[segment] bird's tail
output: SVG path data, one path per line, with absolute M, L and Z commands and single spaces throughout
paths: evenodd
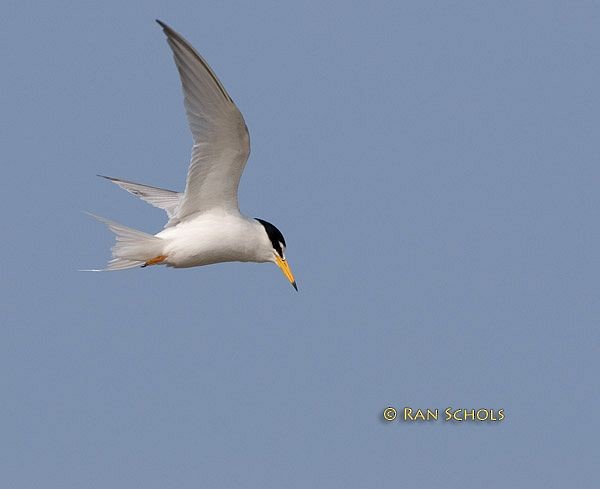
M 98 216 L 90 214 L 94 218 L 103 223 L 116 235 L 116 240 L 115 245 L 111 248 L 112 258 L 108 263 L 105 269 L 99 270 L 88 270 L 91 271 L 106 271 L 121 270 L 141 266 L 161 255 L 165 244 L 164 240 L 151 235 L 122 225 Z

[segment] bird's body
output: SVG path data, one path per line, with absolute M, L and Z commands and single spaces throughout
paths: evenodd
M 277 228 L 264 220 L 247 218 L 239 210 L 237 196 L 239 182 L 250 152 L 249 134 L 242 115 L 221 83 L 205 61 L 185 39 L 164 23 L 157 21 L 165 33 L 180 75 L 186 112 L 194 143 L 184 192 L 177 192 L 110 177 L 105 177 L 122 188 L 166 212 L 169 219 L 163 230 L 153 236 L 96 216 L 118 236 L 112 250 L 113 257 L 105 270 L 116 270 L 160 264 L 176 268 L 186 268 L 224 262 L 271 262 L 277 264 L 296 289 L 296 283 L 285 257 L 285 240 Z
M 269 252 L 270 243 L 262 225 L 254 219 L 247 218 L 240 213 L 220 210 L 214 210 L 196 215 L 191 218 L 159 232 L 156 236 L 164 240 L 163 255 L 167 256 L 164 262 L 167 266 L 178 268 L 185 268 L 232 261 L 247 262 L 270 262 L 273 254 Z

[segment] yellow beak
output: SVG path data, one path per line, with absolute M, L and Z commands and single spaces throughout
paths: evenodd
M 298 288 L 295 281 L 294 277 L 286 260 L 276 255 L 276 262 L 278 266 L 282 271 L 286 277 L 290 282 L 297 292 Z

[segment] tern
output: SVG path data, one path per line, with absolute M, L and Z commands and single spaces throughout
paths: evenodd
M 249 134 L 243 116 L 222 84 L 202 56 L 178 33 L 161 21 L 156 20 L 165 34 L 179 72 L 184 98 L 184 106 L 193 138 L 192 156 L 183 193 L 145 185 L 126 180 L 100 175 L 150 204 L 167 212 L 168 221 L 163 230 L 154 235 L 135 230 L 98 216 L 91 215 L 105 224 L 116 236 L 116 242 L 112 249 L 112 259 L 102 271 L 109 271 L 156 265 L 178 268 L 187 268 L 225 262 L 244 262 L 275 263 L 297 291 L 297 285 L 285 255 L 286 243 L 282 233 L 272 224 L 262 219 L 245 217 L 239 210 L 237 197 L 239 182 L 250 152 Z

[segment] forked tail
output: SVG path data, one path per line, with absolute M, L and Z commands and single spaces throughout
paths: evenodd
M 104 218 L 91 214 L 94 218 L 103 223 L 116 235 L 116 240 L 115 244 L 111 249 L 113 259 L 109 261 L 105 269 L 99 270 L 89 270 L 92 271 L 106 271 L 121 270 L 145 265 L 146 263 L 150 264 L 158 257 L 162 256 L 164 244 L 164 240 L 151 235 L 122 225 Z M 160 262 L 154 261 L 155 264 Z

